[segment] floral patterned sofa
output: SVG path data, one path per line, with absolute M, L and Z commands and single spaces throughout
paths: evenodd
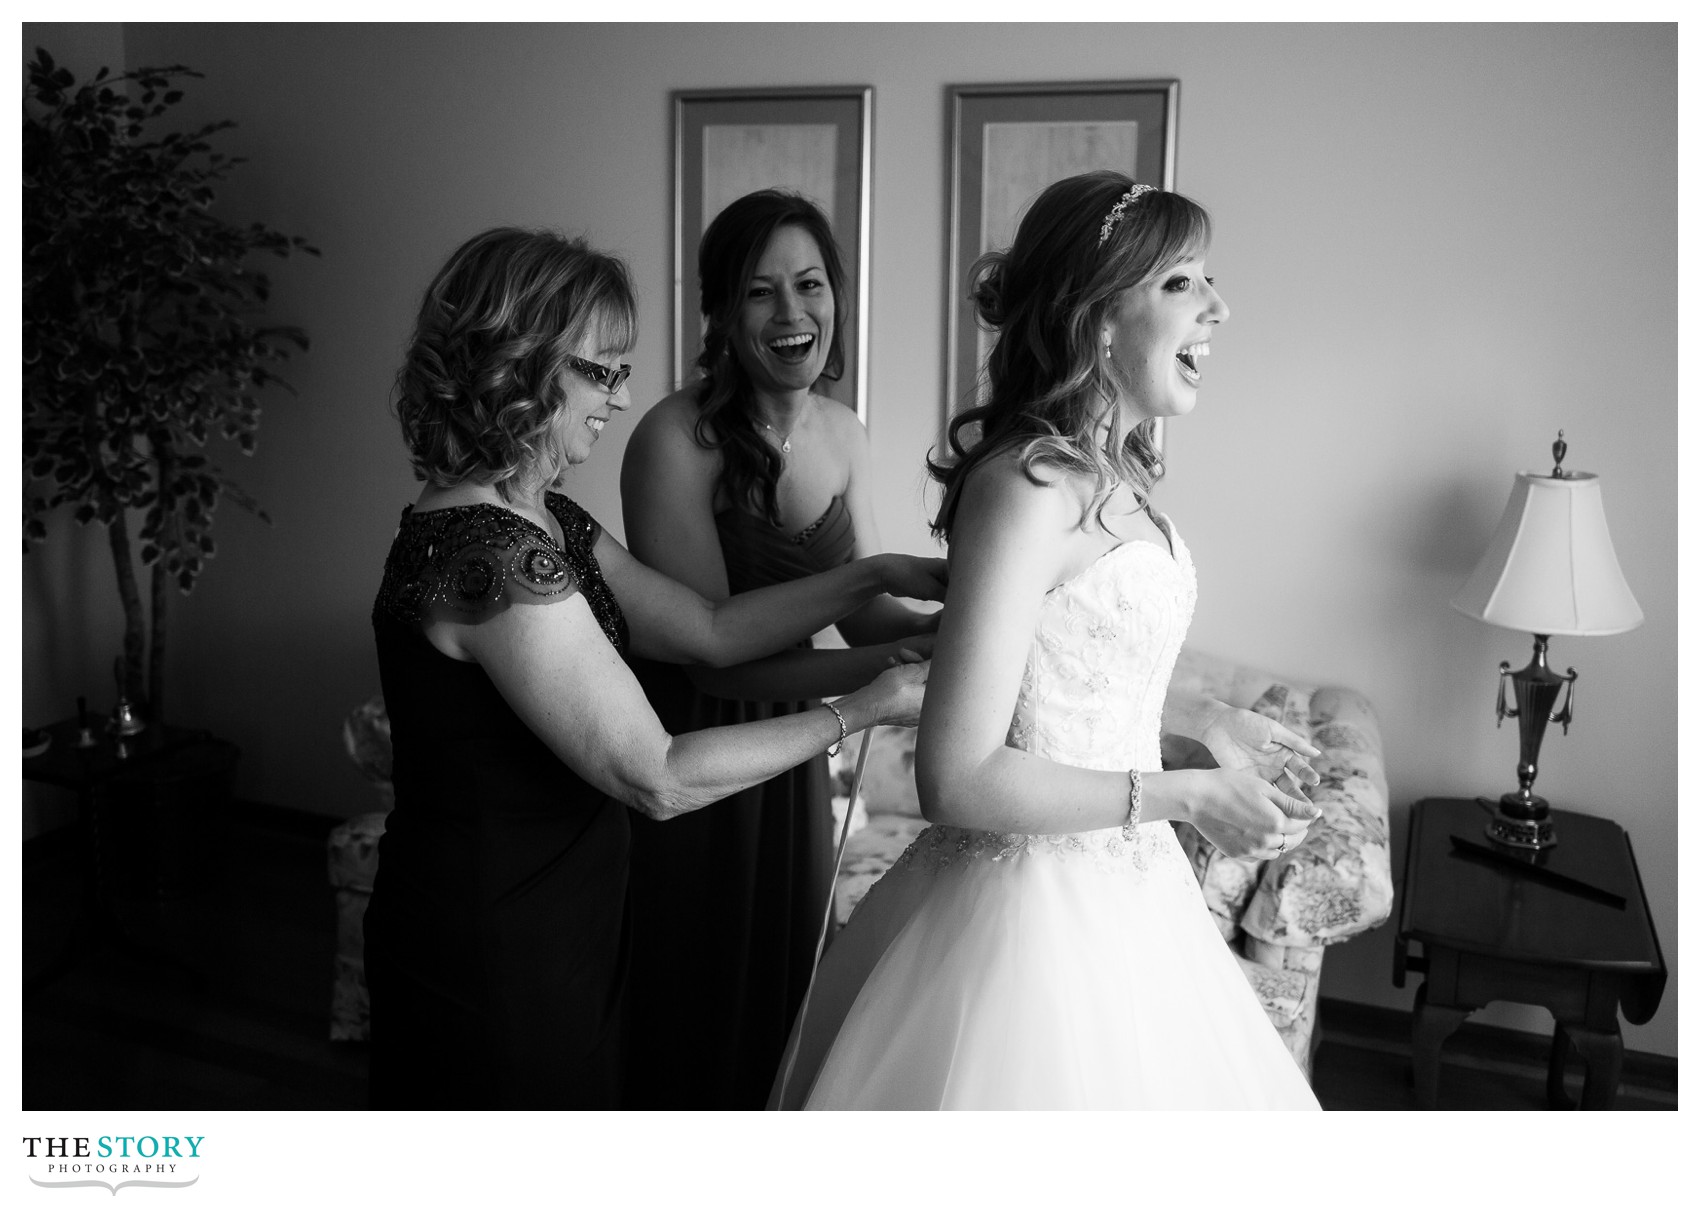
M 1311 793 L 1324 812 L 1300 846 L 1269 863 L 1229 859 L 1186 824 L 1174 827 L 1198 875 L 1207 905 L 1271 1019 L 1304 1071 L 1310 1073 L 1320 972 L 1325 948 L 1377 926 L 1387 918 L 1392 902 L 1387 792 L 1380 734 L 1370 704 L 1354 691 L 1288 680 L 1187 649 L 1182 652 L 1170 693 L 1204 693 L 1277 718 L 1323 750 L 1313 762 L 1323 780 Z M 368 1035 L 361 927 L 391 794 L 389 732 L 381 697 L 351 711 L 343 730 L 348 755 L 378 789 L 382 810 L 354 817 L 335 828 L 329 842 L 329 878 L 336 892 L 339 926 L 332 1001 L 331 1039 L 360 1040 Z M 876 731 L 835 893 L 835 917 L 843 923 L 866 892 L 924 827 L 914 783 L 914 732 L 883 727 Z M 835 810 L 841 822 L 859 746 L 852 742 L 834 759 Z M 1184 743 L 1164 745 L 1166 766 L 1209 764 L 1208 756 Z
M 1314 1029 L 1323 950 L 1381 924 L 1389 916 L 1393 895 L 1389 845 L 1388 800 L 1380 733 L 1368 702 L 1353 690 L 1304 684 L 1188 649 L 1183 651 L 1171 684 L 1171 695 L 1204 693 L 1279 719 L 1323 750 L 1313 763 L 1323 780 L 1311 793 L 1324 812 L 1300 846 L 1269 862 L 1232 859 L 1220 853 L 1190 825 L 1176 824 L 1177 835 L 1192 862 L 1213 918 L 1278 1031 L 1307 1076 L 1318 1037 Z M 913 776 L 914 732 L 882 727 L 875 736 L 835 894 L 835 916 L 843 923 L 869 888 L 923 828 Z M 841 821 L 859 748 L 851 743 L 834 762 L 836 808 Z M 1165 742 L 1165 766 L 1213 765 L 1203 749 L 1177 738 Z
M 329 881 L 335 893 L 338 924 L 331 1004 L 330 1038 L 335 1041 L 363 1041 L 369 1037 L 369 1007 L 363 961 L 363 920 L 378 862 L 378 845 L 393 798 L 389 721 L 380 695 L 354 709 L 344 721 L 343 740 L 348 756 L 378 791 L 379 810 L 353 816 L 333 829 L 327 843 Z

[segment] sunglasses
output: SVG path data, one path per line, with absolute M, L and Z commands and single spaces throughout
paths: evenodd
M 566 362 L 574 369 L 604 387 L 610 395 L 617 393 L 633 369 L 627 364 L 622 364 L 617 367 L 612 367 L 574 356 L 568 356 Z

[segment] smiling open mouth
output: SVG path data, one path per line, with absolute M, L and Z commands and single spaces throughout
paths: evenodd
M 797 334 L 790 336 L 782 337 L 768 343 L 768 348 L 773 355 L 781 361 L 792 364 L 805 362 L 812 352 L 816 339 L 813 334 Z
M 1196 384 L 1202 379 L 1198 361 L 1209 354 L 1209 344 L 1201 342 L 1186 347 L 1177 352 L 1176 360 L 1182 376 L 1190 383 Z

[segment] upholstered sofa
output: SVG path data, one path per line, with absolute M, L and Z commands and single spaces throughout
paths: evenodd
M 363 920 L 378 862 L 378 845 L 393 798 L 389 721 L 380 695 L 352 710 L 344 721 L 343 740 L 349 757 L 375 788 L 378 808 L 346 820 L 333 829 L 327 842 L 329 879 L 336 899 L 337 932 L 331 1004 L 330 1038 L 335 1041 L 361 1041 L 368 1038 L 369 1008 L 363 958 Z
M 1232 859 L 1218 852 L 1190 826 L 1175 826 L 1215 921 L 1284 1041 L 1307 1074 L 1317 1038 L 1314 1028 L 1321 966 L 1325 948 L 1383 923 L 1392 905 L 1387 792 L 1380 735 L 1370 704 L 1353 690 L 1307 685 L 1186 649 L 1171 684 L 1171 695 L 1202 692 L 1279 719 L 1323 750 L 1313 762 L 1323 779 L 1311 794 L 1324 813 L 1299 847 L 1268 863 Z M 332 1039 L 365 1039 L 367 1010 L 360 929 L 390 797 L 388 724 L 379 698 L 355 708 L 344 724 L 348 755 L 379 790 L 381 810 L 358 816 L 338 826 L 330 838 L 330 876 L 336 892 L 339 927 L 332 1005 Z M 834 916 L 845 922 L 862 897 L 924 827 L 913 779 L 914 732 L 884 727 L 875 734 L 835 893 Z M 852 742 L 834 759 L 835 811 L 842 820 L 859 746 Z M 1197 752 L 1183 745 L 1164 746 L 1168 765 L 1198 764 Z
M 1201 692 L 1278 719 L 1323 750 L 1313 762 L 1323 780 L 1311 793 L 1324 812 L 1300 846 L 1270 862 L 1236 860 L 1221 854 L 1190 825 L 1174 826 L 1191 860 L 1212 916 L 1278 1031 L 1308 1076 L 1316 1042 L 1316 1007 L 1324 950 L 1385 922 L 1392 904 L 1387 790 L 1379 729 L 1367 700 L 1353 691 L 1290 680 L 1188 649 L 1183 652 L 1171 684 L 1170 697 Z M 845 922 L 861 898 L 922 829 L 913 774 L 914 732 L 886 727 L 876 732 L 835 894 L 835 917 Z M 841 821 L 858 751 L 852 742 L 833 764 Z M 1197 746 L 1165 743 L 1166 766 L 1212 764 Z

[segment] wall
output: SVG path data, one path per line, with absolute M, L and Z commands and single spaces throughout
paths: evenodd
M 1572 467 L 1600 472 L 1620 559 L 1648 622 L 1624 637 L 1555 640 L 1554 661 L 1582 671 L 1577 725 L 1546 742 L 1539 788 L 1559 805 L 1607 813 L 1633 833 L 1673 980 L 1658 1017 L 1625 1033 L 1629 1047 L 1676 1054 L 1676 38 L 1674 26 L 1513 25 L 714 26 L 126 25 L 129 63 L 187 62 L 209 76 L 191 92 L 192 113 L 238 120 L 228 145 L 252 158 L 221 197 L 225 213 L 310 236 L 325 256 L 278 267 L 275 314 L 310 328 L 315 344 L 267 410 L 258 457 L 233 469 L 274 516 L 270 529 L 232 509 L 220 520 L 221 555 L 178 615 L 173 717 L 214 725 L 243 745 L 242 794 L 340 816 L 374 802 L 339 751 L 340 716 L 377 687 L 367 613 L 399 508 L 416 493 L 384 402 L 419 291 L 446 251 L 472 231 L 501 222 L 578 230 L 630 258 L 643 300 L 633 399 L 664 394 L 669 333 L 670 88 L 871 82 L 875 98 L 870 426 L 882 478 L 878 522 L 888 547 L 926 550 L 920 460 L 937 433 L 941 386 L 945 84 L 1026 80 L 1179 77 L 1179 187 L 1212 207 L 1219 229 L 1210 264 L 1234 314 L 1215 343 L 1198 412 L 1171 427 L 1171 474 L 1158 499 L 1184 529 L 1202 571 L 1195 644 L 1286 672 L 1360 687 L 1376 702 L 1386 736 L 1398 864 L 1410 802 L 1426 795 L 1497 793 L 1512 786 L 1516 735 L 1491 726 L 1496 662 L 1525 662 L 1529 638 L 1469 621 L 1446 606 L 1492 531 L 1517 470 L 1545 468 L 1554 431 L 1565 428 Z M 66 605 L 111 585 L 32 558 L 25 562 L 26 711 L 65 714 L 81 684 L 41 657 L 76 643 L 117 648 Z M 1392 926 L 1330 953 L 1324 995 L 1406 1007 L 1413 992 L 1390 987 Z M 616 479 L 628 423 L 612 425 L 574 487 L 577 497 L 618 533 Z M 1541 1030 L 1545 1012 L 1503 1007 L 1484 1020 Z

